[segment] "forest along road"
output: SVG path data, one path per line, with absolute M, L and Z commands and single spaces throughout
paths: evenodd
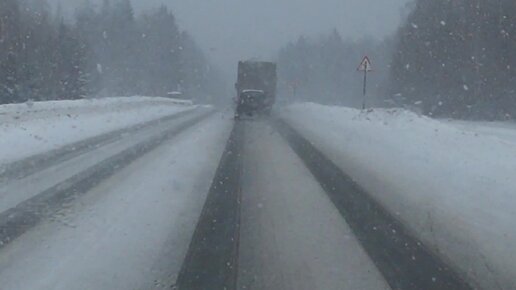
M 4 289 L 182 289 L 471 289 L 456 273 L 408 234 L 400 224 L 371 199 L 341 171 L 291 128 L 280 120 L 246 120 L 235 122 L 222 114 L 205 110 L 171 119 L 80 152 L 64 160 L 56 159 L 32 174 L 0 184 L 0 280 Z

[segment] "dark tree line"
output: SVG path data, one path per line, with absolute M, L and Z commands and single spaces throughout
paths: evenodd
M 295 99 L 357 106 L 361 91 L 361 76 L 354 71 L 361 56 L 368 53 L 371 57 L 375 71 L 370 74 L 371 97 L 375 98 L 373 105 L 384 105 L 407 106 L 436 117 L 499 119 L 516 118 L 516 2 L 512 0 L 414 0 L 409 7 L 410 11 L 397 33 L 383 41 L 372 40 L 356 41 L 343 40 L 336 31 L 324 37 L 307 39 L 303 37 L 283 48 L 279 55 L 279 65 L 284 95 L 294 97 L 292 85 L 297 85 Z
M 463 118 L 487 118 L 494 119 L 516 117 L 516 2 L 512 0 L 417 0 L 405 24 L 398 33 L 398 44 L 392 59 L 390 92 L 398 102 L 419 104 L 424 113 L 436 116 L 447 116 Z
M 23 101 L 29 99 L 56 99 L 61 97 L 76 98 L 84 94 L 84 88 L 87 77 L 82 69 L 85 63 L 83 47 L 75 32 L 58 17 L 54 17 L 50 14 L 48 5 L 43 1 L 30 1 L 2 0 L 0 4 L 0 103 L 6 103 Z
M 76 12 L 75 18 L 71 21 L 65 21 L 59 11 L 54 14 L 44 0 L 1 0 L 0 5 L 0 103 L 22 102 L 27 100 L 74 99 L 98 95 L 110 96 L 117 95 L 162 95 L 170 91 L 182 91 L 188 96 L 206 100 L 223 89 L 216 71 L 211 68 L 203 54 L 189 35 L 179 29 L 172 13 L 164 6 L 136 17 L 129 0 L 105 0 L 100 7 L 96 7 L 87 0 Z
M 372 39 L 354 40 L 344 40 L 336 29 L 329 34 L 312 38 L 301 37 L 295 42 L 290 43 L 281 50 L 278 57 L 281 95 L 291 100 L 312 101 L 327 104 L 338 104 L 357 107 L 362 105 L 363 95 L 362 91 L 363 75 L 356 70 L 362 58 L 366 55 L 371 59 L 375 71 L 369 74 L 367 104 L 378 103 L 379 95 L 388 71 L 388 63 L 391 44 L 389 40 L 381 42 Z

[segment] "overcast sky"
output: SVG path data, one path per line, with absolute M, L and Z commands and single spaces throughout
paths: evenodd
M 365 36 L 382 37 L 394 31 L 399 26 L 401 12 L 406 3 L 411 0 L 131 0 L 138 11 L 164 3 L 173 10 L 182 29 L 189 31 L 216 65 L 220 67 L 228 74 L 239 59 L 258 58 L 268 59 L 274 56 L 275 52 L 288 41 L 295 40 L 300 34 L 311 35 L 323 32 L 327 32 L 336 27 L 343 37 L 359 38 Z M 50 0 L 56 2 L 60 1 L 65 6 L 83 0 Z

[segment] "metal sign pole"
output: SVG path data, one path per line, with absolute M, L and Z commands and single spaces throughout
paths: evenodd
M 365 110 L 366 104 L 366 92 L 367 84 L 366 86 L 367 82 L 367 69 L 365 69 L 364 72 L 363 90 L 363 100 L 362 109 Z
M 372 71 L 372 69 L 370 61 L 368 57 L 366 56 L 365 56 L 357 69 L 357 71 L 363 71 L 364 73 L 363 86 L 363 95 L 362 110 L 365 110 L 366 106 L 367 88 L 367 75 L 368 71 Z

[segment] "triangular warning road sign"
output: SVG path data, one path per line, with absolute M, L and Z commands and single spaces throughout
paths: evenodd
M 372 66 L 370 61 L 368 57 L 366 55 L 361 62 L 357 69 L 359 71 L 372 71 Z

